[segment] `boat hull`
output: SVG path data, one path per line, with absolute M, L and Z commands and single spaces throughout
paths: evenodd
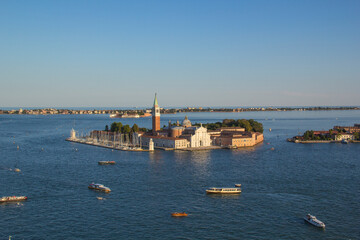
M 207 189 L 206 192 L 208 194 L 239 194 L 241 193 L 241 189 L 239 188 L 214 188 L 210 189 Z
M 240 194 L 241 192 L 242 191 L 230 192 L 219 192 L 206 190 L 206 193 L 209 194 Z
M 111 190 L 109 189 L 102 189 L 90 187 L 87 187 L 92 190 L 101 191 L 107 193 L 111 192 Z
M 101 165 L 113 165 L 117 163 L 114 161 L 99 161 L 98 164 Z
M 304 218 L 304 222 L 305 221 L 310 224 L 316 227 L 321 228 L 325 228 L 325 224 L 318 220 L 320 222 L 316 222 L 312 220 L 308 220 L 307 218 Z
M 189 215 L 186 213 L 179 213 L 175 212 L 177 213 L 171 213 L 171 216 L 174 217 L 186 217 Z
M 14 202 L 23 201 L 27 200 L 27 197 L 23 196 L 19 197 L 4 197 L 0 199 L 0 203 L 10 202 Z

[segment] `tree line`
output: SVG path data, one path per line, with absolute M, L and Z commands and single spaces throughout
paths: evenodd
M 203 127 L 207 128 L 209 130 L 214 130 L 218 129 L 222 127 L 240 127 L 245 128 L 245 131 L 252 132 L 258 132 L 263 133 L 263 127 L 262 123 L 256 121 L 252 119 L 248 120 L 244 119 L 240 119 L 236 120 L 232 119 L 225 119 L 221 122 L 211 123 L 203 124 Z M 197 123 L 194 125 L 199 126 L 201 125 Z
M 129 124 L 125 125 L 124 125 L 120 122 L 113 122 L 110 127 L 110 130 L 108 125 L 105 126 L 105 131 L 108 131 L 118 133 L 132 133 L 141 131 L 145 132 L 150 131 L 146 128 L 139 128 L 137 124 L 134 124 L 131 128 Z
M 335 134 L 333 129 L 330 129 L 328 134 L 314 134 L 314 132 L 313 130 L 309 130 L 304 133 L 302 137 L 304 141 L 311 140 L 334 140 L 334 134 Z M 358 132 L 353 133 L 355 141 L 356 140 L 360 140 L 360 133 Z M 338 131 L 336 135 L 339 136 L 341 136 L 342 133 L 346 133 L 346 131 Z

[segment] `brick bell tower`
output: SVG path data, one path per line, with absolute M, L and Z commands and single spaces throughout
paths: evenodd
M 157 95 L 155 92 L 154 106 L 153 104 L 152 113 L 152 131 L 153 135 L 156 135 L 156 132 L 160 130 L 160 107 L 158 106 Z

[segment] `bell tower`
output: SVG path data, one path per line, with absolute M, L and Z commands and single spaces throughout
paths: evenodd
M 157 95 L 155 92 L 154 106 L 153 104 L 152 113 L 152 131 L 153 135 L 156 135 L 156 131 L 159 131 L 160 129 L 160 107 L 158 106 Z

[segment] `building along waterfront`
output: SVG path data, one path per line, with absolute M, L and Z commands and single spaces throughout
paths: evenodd
M 160 114 L 157 96 L 155 93 L 155 96 L 152 114 L 152 124 L 153 128 L 151 133 L 140 133 L 138 134 L 141 139 L 141 143 L 143 147 L 147 147 L 152 139 L 155 148 L 172 149 L 180 149 L 197 150 L 221 147 L 227 148 L 248 147 L 256 145 L 264 140 L 263 134 L 256 132 L 247 132 L 244 128 L 230 127 L 222 127 L 214 131 L 207 131 L 209 130 L 201 125 L 194 127 L 186 115 L 181 125 L 178 121 L 175 125 L 172 125 L 170 120 L 167 128 L 160 129 Z

